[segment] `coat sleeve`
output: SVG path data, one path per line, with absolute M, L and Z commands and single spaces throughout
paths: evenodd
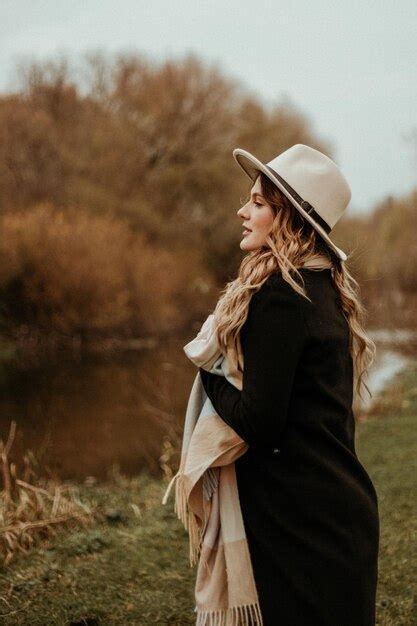
M 241 342 L 244 362 L 243 369 L 242 392 L 223 377 L 200 368 L 200 375 L 206 392 L 219 416 L 250 446 L 273 448 L 280 445 L 280 439 L 287 420 L 288 411 L 295 373 L 305 343 L 306 329 L 304 318 L 302 297 L 280 275 L 277 281 L 266 281 L 252 299 L 256 296 L 256 302 L 250 304 L 247 319 L 241 330 Z

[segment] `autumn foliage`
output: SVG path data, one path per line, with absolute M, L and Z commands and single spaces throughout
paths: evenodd
M 20 89 L 0 97 L 0 197 L 1 219 L 0 264 L 1 321 L 5 330 L 85 338 L 107 335 L 132 336 L 172 332 L 205 315 L 214 304 L 218 287 L 233 276 L 241 257 L 239 242 L 241 231 L 236 212 L 248 189 L 248 179 L 239 171 L 232 157 L 233 147 L 240 146 L 266 160 L 295 143 L 306 143 L 335 157 L 331 144 L 317 139 L 305 117 L 288 100 L 269 107 L 215 66 L 208 66 L 192 55 L 158 64 L 138 55 L 120 55 L 108 58 L 100 53 L 86 54 L 81 68 L 74 69 L 66 58 L 18 67 Z M 416 193 L 406 198 L 389 198 L 365 218 L 345 217 L 333 232 L 336 243 L 352 254 L 351 266 L 374 300 L 395 292 L 413 298 L 417 290 Z

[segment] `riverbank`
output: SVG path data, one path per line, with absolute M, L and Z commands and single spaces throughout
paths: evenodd
M 130 624 L 145 626 L 152 624 L 178 626 L 195 623 L 193 597 L 195 569 L 190 568 L 188 561 L 188 541 L 186 533 L 173 511 L 172 493 L 167 506 L 160 505 L 167 481 L 156 479 L 144 472 L 130 480 L 117 474 L 105 484 L 78 484 L 80 498 L 101 512 L 95 527 L 69 532 L 60 529 L 54 539 L 25 555 L 20 555 L 0 575 L 0 622 L 12 625 L 50 626 L 68 624 L 109 625 Z M 377 626 L 412 626 L 415 612 L 414 602 L 417 592 L 417 563 L 413 556 L 417 551 L 417 407 L 417 360 L 394 378 L 372 407 L 365 420 L 357 424 L 357 454 L 372 478 L 378 494 L 381 524 L 381 536 L 377 606 Z

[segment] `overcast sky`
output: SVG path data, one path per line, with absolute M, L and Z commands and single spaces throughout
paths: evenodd
M 15 61 L 30 54 L 41 60 L 62 52 L 77 58 L 86 51 L 101 49 L 110 53 L 136 50 L 155 60 L 181 56 L 191 51 L 209 62 L 216 62 L 227 75 L 239 79 L 266 102 L 279 102 L 286 96 L 309 119 L 315 132 L 334 146 L 334 159 L 344 172 L 352 188 L 351 212 L 366 211 L 388 194 L 402 195 L 417 186 L 417 146 L 405 139 L 414 131 L 417 135 L 417 0 L 301 0 L 292 2 L 233 0 L 145 0 L 0 0 L 0 92 L 13 89 Z

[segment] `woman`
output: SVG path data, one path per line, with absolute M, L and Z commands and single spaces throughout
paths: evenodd
M 265 165 L 248 152 L 237 148 L 232 154 L 252 180 L 250 198 L 237 212 L 245 229 L 240 246 L 246 253 L 236 279 L 227 285 L 215 309 L 219 341 L 223 347 L 239 332 L 244 361 L 242 392 L 224 378 L 200 368 L 201 381 L 217 413 L 250 447 L 235 463 L 240 503 L 264 622 L 264 626 L 374 626 L 375 620 L 379 526 L 377 495 L 371 480 L 355 452 L 355 423 L 352 405 L 354 374 L 359 395 L 366 372 L 374 356 L 375 346 L 363 331 L 364 309 L 358 297 L 358 285 L 344 265 L 346 256 L 328 236 L 350 201 L 350 188 L 335 163 L 316 149 L 297 144 Z

